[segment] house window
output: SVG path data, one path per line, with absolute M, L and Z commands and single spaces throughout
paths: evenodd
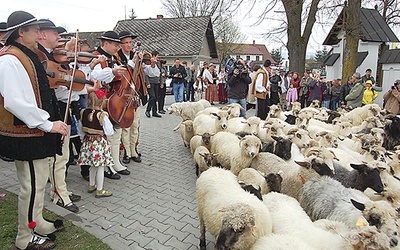
M 260 57 L 258 56 L 256 56 L 256 61 L 260 61 Z
M 250 61 L 250 56 L 246 56 L 246 61 Z

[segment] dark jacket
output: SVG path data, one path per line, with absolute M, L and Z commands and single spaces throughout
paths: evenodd
M 281 79 L 279 75 L 274 75 L 269 78 L 270 84 L 270 91 L 273 92 L 278 92 L 278 85 L 281 80 Z
M 169 77 L 172 78 L 172 82 L 173 84 L 177 84 L 184 83 L 185 81 L 185 77 L 187 76 L 185 67 L 181 65 L 180 64 L 177 68 L 174 64 L 174 66 L 172 66 L 170 70 L 170 74 Z M 177 73 L 180 76 L 178 77 L 174 77 Z
M 248 91 L 249 84 L 251 83 L 251 79 L 248 74 L 246 75 L 238 75 L 236 76 L 232 74 L 228 75 L 228 81 L 227 83 L 229 87 L 228 90 L 227 96 L 228 98 L 237 99 L 245 99 L 247 95 Z
M 310 101 L 317 100 L 322 101 L 323 95 L 324 90 L 325 92 L 326 86 L 323 82 L 315 80 L 312 80 L 309 85 L 310 91 L 309 89 L 309 94 L 308 101 Z
M 349 91 L 353 88 L 354 84 L 349 84 L 351 83 L 347 82 L 341 87 L 340 100 L 340 101 L 344 101 L 346 104 L 345 97 L 351 92 Z

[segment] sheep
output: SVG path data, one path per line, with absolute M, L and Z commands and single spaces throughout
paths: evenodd
M 311 139 L 307 131 L 303 129 L 296 129 L 298 128 L 288 131 L 287 135 L 290 136 L 292 143 L 298 146 L 299 149 L 302 150 L 310 147 L 310 141 Z
M 229 114 L 229 119 L 232 118 L 236 118 L 240 116 L 240 110 L 243 109 L 238 103 L 233 103 L 228 105 L 220 107 L 221 108 L 213 107 L 209 107 L 197 113 L 196 116 L 203 114 L 210 115 L 213 113 L 216 113 L 221 110 L 227 111 Z
M 260 150 L 260 152 L 269 152 L 274 154 L 280 157 L 285 160 L 289 160 L 291 157 L 291 149 L 292 143 L 291 138 L 287 138 L 280 136 L 270 136 L 275 140 L 271 142 L 262 142 L 262 146 Z
M 347 137 L 351 137 L 351 130 L 352 124 L 349 122 L 345 122 L 343 121 L 337 122 L 334 124 L 329 124 L 313 119 L 311 119 L 307 127 L 307 131 L 309 131 L 310 137 L 314 139 L 316 138 L 316 134 L 324 131 L 336 133 L 338 136 Z
M 314 224 L 303 210 L 298 201 L 291 197 L 281 194 L 273 192 L 263 196 L 263 202 L 270 212 L 273 224 L 273 233 L 286 236 L 290 239 L 295 238 L 297 243 L 300 238 L 302 242 L 301 247 L 305 243 L 312 249 L 336 250 L 339 249 L 387 249 L 389 248 L 389 240 L 387 236 L 379 233 L 375 227 L 365 227 L 359 230 L 347 230 L 341 233 L 341 235 L 323 229 Z M 287 244 L 287 240 L 277 244 L 279 249 L 283 249 L 281 244 Z M 265 249 L 276 249 L 268 245 L 264 245 Z M 296 247 L 285 249 L 298 249 Z
M 207 148 L 203 146 L 198 146 L 200 147 L 197 147 L 194 153 L 193 158 L 195 163 L 196 169 L 196 176 L 197 176 L 208 169 L 209 168 L 213 166 L 216 166 L 216 158 L 215 160 L 216 155 L 209 152 Z
M 272 230 L 271 216 L 269 212 L 260 200 L 242 189 L 239 184 L 235 175 L 231 172 L 220 168 L 212 167 L 200 175 L 196 183 L 196 194 L 198 205 L 198 215 L 200 227 L 200 250 L 206 250 L 205 227 L 216 240 L 216 249 L 233 249 L 240 250 L 249 249 L 256 241 L 260 237 L 271 234 Z
M 369 117 L 376 116 L 380 114 L 381 109 L 378 104 L 369 104 L 362 107 L 359 107 L 354 109 L 347 113 L 343 114 L 344 118 L 346 118 L 350 120 L 354 126 L 356 126 L 361 125 L 363 121 Z
M 238 132 L 243 132 L 257 136 L 260 130 L 260 118 L 258 117 L 253 116 L 248 118 L 247 119 L 247 120 L 241 117 L 235 118 L 230 118 L 228 121 L 228 126 L 227 131 L 232 133 L 234 134 Z
M 279 173 L 282 177 L 281 192 L 296 198 L 302 185 L 304 181 L 313 178 L 318 178 L 319 175 L 333 175 L 332 170 L 324 163 L 322 159 L 316 157 L 308 158 L 309 162 L 299 162 L 300 165 L 292 165 L 287 163 L 283 160 L 275 155 L 270 153 L 259 153 L 254 159 L 251 164 L 251 168 L 253 168 L 261 172 L 266 173 Z
M 258 186 L 257 188 L 251 184 L 247 184 L 239 181 L 239 183 L 242 189 L 257 197 L 261 202 L 262 200 L 261 188 Z
M 365 133 L 369 133 L 372 128 L 383 128 L 383 126 L 379 118 L 374 116 L 373 117 L 369 117 L 364 120 L 359 126 L 354 126 L 351 128 L 351 132 L 353 133 L 357 133 L 361 132 Z
M 210 115 L 202 115 L 196 116 L 196 117 L 193 122 L 193 125 L 195 134 L 203 134 L 207 132 L 211 134 L 214 134 L 220 131 L 226 130 L 229 113 L 226 111 L 219 110 L 221 111 L 219 111 Z
M 237 176 L 241 170 L 250 166 L 252 160 L 259 152 L 261 145 L 260 139 L 252 135 L 248 135 L 241 139 L 234 135 L 228 132 L 219 132 L 212 137 L 211 144 L 211 152 L 217 154 L 217 160 L 219 164 L 223 167 L 232 171 Z
M 400 145 L 400 117 L 391 115 L 385 118 L 389 120 L 392 121 L 385 125 L 384 129 L 386 134 L 386 136 L 383 143 L 383 147 L 384 147 L 388 150 L 394 150 L 397 145 Z
M 270 118 L 269 120 L 260 122 L 260 129 L 258 135 L 258 136 L 262 141 L 266 142 L 273 141 L 272 137 L 271 136 L 273 135 L 278 136 L 282 136 L 286 134 L 283 130 L 286 125 L 288 127 L 293 125 L 286 124 L 282 121 L 280 119 L 274 118 Z M 290 130 L 291 126 L 290 128 L 287 130 Z
M 280 192 L 281 188 L 282 178 L 280 174 L 271 173 L 267 175 L 265 175 L 256 170 L 252 168 L 246 168 L 242 170 L 241 170 L 239 174 L 238 175 L 238 181 L 246 184 L 250 184 L 256 187 L 257 186 L 261 188 L 261 194 L 266 194 L 270 192 Z
M 198 146 L 204 146 L 208 149 L 210 150 L 211 148 L 210 139 L 211 141 L 211 136 L 215 135 L 213 134 L 211 134 L 206 132 L 206 133 L 195 135 L 191 138 L 190 143 L 190 147 L 192 155 L 194 154 L 194 152 Z
M 380 171 L 376 168 L 372 168 L 365 164 L 349 164 L 354 169 L 351 171 L 337 163 L 334 164 L 335 170 L 335 174 L 333 178 L 338 181 L 344 186 L 350 188 L 354 188 L 363 191 L 368 187 L 379 193 L 383 191 L 384 188 L 380 176 Z
M 295 102 L 291 104 L 293 105 L 292 106 L 291 111 L 292 115 L 297 116 L 298 116 L 299 113 L 301 109 L 301 103 L 299 102 Z
M 383 142 L 386 135 L 385 136 L 385 131 L 381 128 L 372 128 L 370 132 L 370 133 L 375 139 L 375 145 L 379 146 L 383 146 Z
M 205 101 L 191 102 L 174 103 L 168 108 L 169 114 L 170 114 L 174 113 L 176 116 L 180 116 L 182 120 L 181 121 L 173 130 L 174 131 L 175 131 L 180 128 L 179 127 L 181 123 L 182 122 L 188 120 L 194 120 L 196 115 L 199 111 L 203 110 L 206 105 L 205 102 L 209 102 L 204 100 Z
M 317 147 L 311 147 L 304 152 L 304 156 L 306 160 L 306 161 L 310 162 L 310 160 L 308 159 L 319 158 L 331 169 L 332 173 L 335 173 L 334 162 L 334 160 L 339 161 L 334 152 L 325 148 Z
M 275 234 L 274 235 L 268 236 L 264 236 L 258 239 L 256 243 L 254 244 L 250 250 L 286 250 L 290 249 L 303 250 L 317 250 L 317 248 L 315 248 L 308 244 L 306 241 L 295 235 L 291 235 Z
M 310 103 L 309 107 L 316 108 L 316 109 L 320 108 L 320 101 L 315 99 L 316 100 L 314 100 Z
M 186 147 L 190 145 L 190 141 L 193 136 L 194 136 L 193 125 L 193 121 L 191 120 L 186 120 L 181 123 L 180 126 L 179 131 L 180 129 L 180 134 L 182 138 L 185 147 Z
M 394 176 L 397 176 L 395 177 L 400 178 L 400 150 L 396 150 L 394 153 L 393 158 L 393 160 L 387 164 L 391 167 Z
M 327 219 L 344 222 L 350 228 L 355 228 L 358 220 L 362 215 L 366 219 L 371 226 L 376 226 L 380 232 L 385 234 L 389 237 L 391 246 L 396 246 L 398 241 L 396 219 L 396 211 L 387 202 L 381 201 L 372 201 L 360 191 L 344 187 L 340 182 L 328 177 L 322 177 L 317 180 L 310 180 L 305 183 L 302 188 L 299 197 L 300 204 L 313 221 L 320 219 Z
M 330 147 L 337 148 L 338 146 L 338 140 L 339 138 L 337 134 L 333 132 L 323 131 L 316 134 L 316 138 L 314 139 L 318 140 L 319 144 L 319 146 L 323 148 Z

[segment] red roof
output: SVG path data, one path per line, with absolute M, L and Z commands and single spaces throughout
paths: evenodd
M 265 45 L 266 44 L 258 44 L 252 43 L 254 44 L 237 44 L 235 53 L 241 55 L 262 55 L 263 61 L 267 60 L 268 58 L 272 63 L 276 63 L 271 56 L 268 50 Z

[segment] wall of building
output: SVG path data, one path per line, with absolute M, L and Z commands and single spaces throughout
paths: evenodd
M 383 73 L 383 80 L 382 91 L 383 92 L 379 93 L 378 97 L 375 102 L 381 106 L 383 105 L 383 94 L 387 92 L 391 87 L 396 80 L 400 80 L 400 64 L 398 63 L 396 64 L 384 64 L 382 65 Z

